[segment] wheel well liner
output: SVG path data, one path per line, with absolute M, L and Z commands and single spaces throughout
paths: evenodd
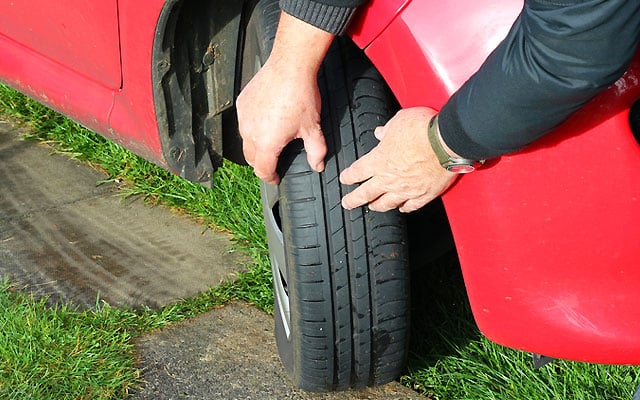
M 163 153 L 171 170 L 182 177 L 209 187 L 213 185 L 213 173 L 222 163 L 223 156 L 237 162 L 243 163 L 240 138 L 237 129 L 234 101 L 238 92 L 239 72 L 238 57 L 243 37 L 244 16 L 255 1 L 224 1 L 202 2 L 191 0 L 167 0 L 158 21 L 154 41 L 152 61 L 153 94 Z

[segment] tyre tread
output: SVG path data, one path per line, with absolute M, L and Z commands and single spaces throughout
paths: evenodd
M 282 152 L 281 165 L 285 165 L 280 188 L 280 205 L 284 239 L 290 285 L 291 313 L 293 358 L 291 372 L 295 384 L 303 389 L 320 392 L 357 388 L 386 383 L 396 378 L 404 366 L 408 343 L 408 272 L 404 223 L 398 212 L 376 213 L 363 208 L 343 210 L 340 199 L 353 188 L 339 184 L 339 173 L 375 146 L 374 128 L 385 123 L 397 106 L 380 76 L 355 46 L 346 39 L 339 38 L 332 46 L 322 67 L 319 79 L 323 101 L 322 125 L 328 149 L 325 171 L 316 175 L 308 166 L 304 151 L 298 142 L 289 146 Z

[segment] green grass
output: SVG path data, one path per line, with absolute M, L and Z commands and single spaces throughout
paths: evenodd
M 112 308 L 108 304 L 97 302 L 95 309 L 82 311 L 64 305 L 48 306 L 46 298 L 37 299 L 18 290 L 8 282 L 0 283 L 0 399 L 22 400 L 103 399 L 125 399 L 130 389 L 137 388 L 140 375 L 135 363 L 133 339 L 138 336 L 197 315 L 234 299 L 242 299 L 259 304 L 269 301 L 261 296 L 256 297 L 254 287 L 263 285 L 265 272 L 254 269 L 241 276 L 237 282 L 213 288 L 191 299 L 167 306 L 160 310 L 127 310 Z
M 215 288 L 185 301 L 157 310 L 119 310 L 99 303 L 95 310 L 79 312 L 65 307 L 48 308 L 43 300 L 34 299 L 17 291 L 8 284 L 0 285 L 0 399 L 103 399 L 124 398 L 128 390 L 137 384 L 138 372 L 135 368 L 132 341 L 136 336 L 194 316 L 230 300 L 245 300 L 268 312 L 272 311 L 272 293 L 265 235 L 260 209 L 258 183 L 250 170 L 228 163 L 216 173 L 214 190 L 209 190 L 183 180 L 145 161 L 5 86 L 0 85 L 0 115 L 17 118 L 32 127 L 31 139 L 49 142 L 59 151 L 103 169 L 110 180 L 127 181 L 125 195 L 140 195 L 150 202 L 164 204 L 184 211 L 211 227 L 232 232 L 238 248 L 250 253 L 255 263 L 234 282 Z M 494 344 L 482 337 L 473 321 L 455 254 L 449 254 L 431 264 L 416 266 L 413 278 L 413 329 L 409 367 L 401 382 L 432 399 L 447 400 L 472 399 L 560 399 L 597 400 L 631 399 L 635 386 L 640 378 L 637 368 L 557 361 L 539 370 L 533 370 L 529 355 Z
M 231 300 L 246 301 L 267 312 L 272 312 L 273 304 L 270 269 L 260 202 L 258 181 L 248 168 L 228 163 L 215 174 L 215 190 L 207 190 L 200 185 L 188 182 L 148 162 L 4 85 L 0 85 L 0 115 L 29 125 L 31 131 L 25 139 L 49 143 L 55 151 L 86 162 L 105 171 L 108 177 L 105 181 L 126 181 L 122 196 L 143 196 L 147 202 L 166 205 L 183 211 L 213 229 L 233 232 L 235 246 L 251 256 L 253 264 L 232 283 L 213 288 L 195 297 L 159 310 L 117 310 L 99 302 L 96 311 L 79 312 L 69 308 L 48 309 L 45 305 L 46 299 L 35 299 L 11 289 L 9 285 L 0 286 L 0 294 L 4 302 L 15 304 L 16 311 L 0 307 L 0 321 L 0 338 L 16 345 L 0 348 L 0 399 L 105 399 L 124 398 L 128 390 L 138 383 L 137 371 L 133 366 L 132 341 L 136 336 L 197 315 Z M 77 351 L 63 363 L 57 363 L 70 348 L 66 341 L 57 339 L 66 338 L 77 345 Z M 34 320 L 40 322 L 34 330 L 48 332 L 47 336 L 31 335 Z M 94 352 L 97 347 L 105 350 L 101 355 Z M 101 372 L 94 376 L 91 369 Z
M 446 400 L 461 399 L 478 400 L 490 399 L 503 400 L 546 399 L 598 400 L 631 399 L 636 386 L 640 380 L 640 372 L 637 367 L 621 366 L 608 366 L 557 360 L 537 370 L 533 369 L 532 358 L 530 354 L 506 348 L 491 342 L 482 336 L 475 325 L 466 294 L 461 272 L 454 254 L 449 254 L 429 265 L 417 267 L 412 277 L 414 312 L 410 363 L 408 373 L 401 378 L 401 382 L 432 399 Z
M 130 386 L 136 382 L 139 374 L 134 365 L 132 335 L 122 324 L 124 312 L 101 306 L 92 311 L 82 312 L 71 311 L 66 306 L 48 307 L 45 299 L 36 300 L 24 294 L 12 290 L 6 282 L 0 288 L 0 377 L 0 399 L 107 399 L 123 397 Z

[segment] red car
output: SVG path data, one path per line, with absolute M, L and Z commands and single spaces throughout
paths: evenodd
M 329 147 L 325 173 L 312 173 L 298 143 L 291 143 L 280 160 L 281 186 L 263 186 L 262 195 L 273 269 L 276 306 L 276 334 L 281 358 L 297 385 L 310 390 L 335 390 L 386 382 L 396 377 L 404 365 L 408 341 L 409 277 L 404 219 L 397 212 L 375 213 L 362 209 L 347 211 L 340 208 L 340 198 L 348 189 L 336 180 L 341 170 L 376 145 L 371 131 L 403 107 L 421 105 L 439 108 L 476 69 L 503 38 L 522 7 L 522 0 L 437 1 L 373 0 L 357 14 L 346 37 L 336 40 L 318 77 L 323 95 L 323 127 Z M 637 172 L 640 159 L 640 60 L 637 56 L 625 75 L 556 130 L 522 152 L 504 157 L 461 179 L 443 198 L 475 318 L 485 336 L 507 346 L 553 357 L 601 363 L 640 364 L 640 244 L 640 183 Z M 234 106 L 236 96 L 268 56 L 279 12 L 276 0 L 222 0 L 202 2 L 194 0 L 68 0 L 65 5 L 47 0 L 0 1 L 0 80 L 187 179 L 209 185 L 223 157 L 243 164 Z

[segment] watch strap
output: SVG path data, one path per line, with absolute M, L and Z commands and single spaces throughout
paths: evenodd
M 471 172 L 484 163 L 484 160 L 479 161 L 467 159 L 459 157 L 452 157 L 445 149 L 439 134 L 438 127 L 438 115 L 436 114 L 430 121 L 428 127 L 428 137 L 432 148 L 441 166 L 449 171 L 456 173 L 467 173 Z
M 436 114 L 430 121 L 428 127 L 428 135 L 431 146 L 438 159 L 439 163 L 443 166 L 448 162 L 451 157 L 446 151 L 443 146 L 440 140 L 438 130 L 438 115 Z

